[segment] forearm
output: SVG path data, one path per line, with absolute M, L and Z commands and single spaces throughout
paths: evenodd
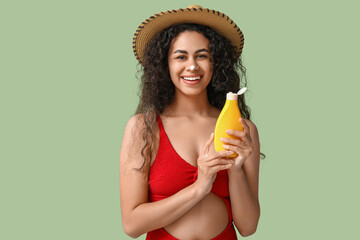
M 207 193 L 204 192 L 198 188 L 196 182 L 195 183 L 183 189 L 177 193 L 165 199 L 159 201 L 146 203 L 141 204 L 131 211 L 126 220 L 124 227 L 129 235 L 133 237 L 137 237 L 141 235 L 150 231 L 164 227 L 172 223 L 181 217 L 200 201 Z
M 245 174 L 243 170 L 229 170 L 229 187 L 233 218 L 235 225 L 242 236 L 247 236 L 253 234 L 256 230 L 259 219 L 260 213 L 260 208 L 258 200 L 254 196 L 250 190 Z

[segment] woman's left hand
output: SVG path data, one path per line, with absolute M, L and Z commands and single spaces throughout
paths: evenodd
M 232 129 L 227 129 L 226 132 L 228 134 L 236 137 L 241 138 L 241 140 L 237 139 L 227 138 L 221 138 L 220 140 L 224 143 L 223 147 L 227 150 L 230 150 L 238 154 L 238 156 L 234 158 L 235 162 L 233 166 L 230 168 L 241 170 L 242 166 L 246 160 L 250 156 L 253 151 L 254 144 L 253 143 L 250 134 L 250 128 L 244 119 L 240 118 L 239 120 L 243 127 L 244 131 L 240 131 Z

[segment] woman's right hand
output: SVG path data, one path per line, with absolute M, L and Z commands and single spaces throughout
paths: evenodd
M 223 151 L 210 153 L 210 147 L 213 142 L 214 138 L 214 133 L 212 133 L 210 137 L 203 147 L 200 155 L 197 161 L 198 171 L 198 175 L 196 183 L 199 185 L 201 189 L 207 193 L 211 191 L 213 183 L 215 180 L 217 172 L 223 170 L 228 169 L 234 164 L 234 160 L 229 158 L 224 158 L 227 156 L 233 154 L 233 151 L 226 151 L 228 150 Z

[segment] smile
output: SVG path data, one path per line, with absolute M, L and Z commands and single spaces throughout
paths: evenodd
M 182 79 L 190 81 L 195 81 L 200 79 L 202 77 L 200 76 L 190 76 L 192 77 L 188 76 L 190 77 L 183 77 L 185 76 L 181 77 Z

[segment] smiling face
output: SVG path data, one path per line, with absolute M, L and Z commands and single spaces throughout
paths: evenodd
M 169 50 L 168 59 L 169 69 L 171 78 L 176 88 L 176 94 L 197 95 L 206 92 L 206 88 L 210 81 L 212 76 L 212 69 L 211 56 L 209 46 L 209 41 L 203 34 L 193 31 L 184 31 L 173 39 Z

